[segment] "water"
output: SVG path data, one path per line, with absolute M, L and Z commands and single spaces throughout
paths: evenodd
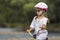
M 49 35 L 47 36 L 51 37 L 55 36 L 56 37 L 60 37 L 60 33 L 49 33 Z
M 15 34 L 17 33 L 7 34 L 9 33 L 5 34 L 7 33 L 3 34 L 5 33 L 1 34 L 0 35 L 0 39 L 4 39 L 13 38 L 31 38 L 31 37 L 28 33 L 22 32 L 18 32 L 20 33 Z M 0 32 L 12 32 L 16 32 L 16 30 L 17 29 L 9 28 L 0 28 Z M 52 37 L 60 37 L 60 33 L 49 33 L 49 35 L 47 36 Z M 14 31 L 14 30 L 15 30 L 15 31 Z

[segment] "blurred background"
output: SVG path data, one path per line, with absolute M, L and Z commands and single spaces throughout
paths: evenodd
M 36 14 L 36 12 L 34 8 L 34 5 L 39 2 L 41 2 L 41 1 L 46 3 L 48 5 L 49 9 L 47 13 L 47 17 L 49 18 L 49 22 L 47 26 L 48 31 L 54 33 L 59 33 L 60 31 L 60 0 L 0 0 L 0 32 L 3 28 L 7 28 L 5 29 L 10 28 L 18 28 L 20 32 L 20 30 L 21 30 L 25 31 L 28 27 L 29 29 L 29 26 L 33 18 Z

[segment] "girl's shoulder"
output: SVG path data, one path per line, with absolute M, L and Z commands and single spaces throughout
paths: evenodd
M 49 21 L 47 17 L 45 17 L 44 16 L 43 21 Z
M 48 20 L 47 16 L 46 18 L 45 16 L 44 18 Z
M 38 18 L 36 17 L 38 16 L 34 16 L 34 19 Z
M 45 16 L 45 20 L 49 21 L 47 22 L 50 23 L 48 18 L 46 17 Z
M 35 19 L 37 16 L 34 16 Z

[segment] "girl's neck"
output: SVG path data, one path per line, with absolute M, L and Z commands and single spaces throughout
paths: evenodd
M 38 15 L 38 19 L 40 19 L 44 17 L 43 15 L 39 16 Z

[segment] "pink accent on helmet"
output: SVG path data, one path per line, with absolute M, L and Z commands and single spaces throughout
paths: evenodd
M 47 8 L 40 8 L 47 11 L 49 9 Z

